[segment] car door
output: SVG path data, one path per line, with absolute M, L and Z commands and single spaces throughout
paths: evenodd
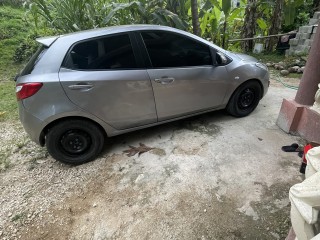
M 59 73 L 60 82 L 70 100 L 84 110 L 94 115 L 103 120 L 116 129 L 124 129 L 157 122 L 157 118 L 152 87 L 147 71 L 141 67 L 139 53 L 135 47 L 135 40 L 132 34 L 124 33 L 119 34 L 86 40 L 74 44 L 68 54 Z
M 157 112 L 159 121 L 177 117 L 219 107 L 221 105 L 226 92 L 227 84 L 227 72 L 224 66 L 213 66 L 212 50 L 209 46 L 203 43 L 184 35 L 165 31 L 141 31 L 140 38 L 144 43 L 147 54 L 151 62 L 151 66 L 148 71 L 152 84 L 156 105 Z

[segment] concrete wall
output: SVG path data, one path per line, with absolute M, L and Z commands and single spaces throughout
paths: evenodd
M 303 55 L 308 54 L 309 51 L 315 34 L 317 30 L 318 25 L 320 21 L 320 12 L 315 12 L 313 17 L 309 21 L 309 25 L 303 26 L 300 27 L 295 39 L 290 39 L 289 43 L 290 45 L 290 49 L 286 50 L 286 55 Z

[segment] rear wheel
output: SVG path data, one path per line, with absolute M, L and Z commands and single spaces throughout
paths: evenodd
M 230 99 L 226 109 L 228 113 L 236 117 L 243 117 L 249 115 L 257 106 L 260 100 L 262 95 L 262 91 L 261 87 L 259 83 L 255 81 L 249 81 L 240 86 L 235 92 Z
M 59 161 L 70 164 L 80 164 L 94 160 L 101 151 L 103 147 L 104 141 L 104 134 L 97 125 L 89 121 L 83 120 L 65 120 L 57 124 L 50 128 L 46 136 L 46 146 L 48 151 L 52 157 Z

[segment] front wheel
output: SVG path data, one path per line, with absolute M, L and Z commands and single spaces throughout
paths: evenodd
M 261 87 L 259 83 L 255 81 L 250 81 L 241 85 L 235 92 L 230 99 L 226 109 L 228 113 L 236 117 L 243 117 L 249 115 L 257 106 L 260 100 L 262 95 L 262 91 Z
M 83 120 L 65 120 L 57 124 L 50 128 L 46 136 L 46 146 L 49 153 L 55 159 L 64 163 L 73 164 L 80 164 L 94 160 L 101 151 L 103 147 L 104 141 L 104 134 L 97 125 L 89 121 Z

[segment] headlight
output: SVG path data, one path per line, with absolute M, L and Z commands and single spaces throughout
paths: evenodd
M 265 70 L 268 71 L 268 67 L 264 64 L 260 62 L 257 62 L 255 65 L 260 68 Z

